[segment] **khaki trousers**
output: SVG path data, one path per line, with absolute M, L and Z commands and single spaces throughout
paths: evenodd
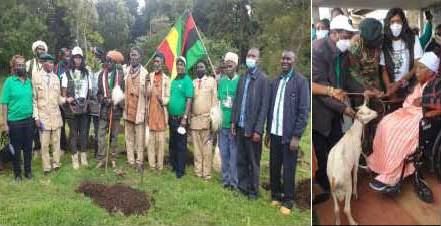
M 136 153 L 136 164 L 142 165 L 143 163 L 144 138 L 145 125 L 144 123 L 140 124 L 136 124 L 128 121 L 125 121 L 125 137 L 127 153 L 127 159 L 129 164 L 134 164 L 135 162 L 135 151 Z
M 46 171 L 50 171 L 53 167 L 55 168 L 60 167 L 60 158 L 61 154 L 60 147 L 60 142 L 61 130 L 59 127 L 58 129 L 52 130 L 46 130 L 40 131 L 41 148 L 43 169 L 46 173 Z M 53 158 L 52 157 L 53 166 L 51 163 L 51 159 L 49 151 L 49 144 L 52 148 L 52 152 Z
M 148 152 L 148 160 L 150 168 L 154 169 L 155 168 L 159 170 L 163 169 L 164 158 L 165 138 L 165 131 L 154 131 L 150 130 L 150 134 L 148 146 L 147 150 Z
M 211 139 L 209 139 L 210 130 L 206 129 L 203 130 L 192 130 L 191 132 L 194 148 L 194 167 L 195 173 L 198 177 L 202 177 L 206 179 L 211 179 L 212 161 L 213 148 Z

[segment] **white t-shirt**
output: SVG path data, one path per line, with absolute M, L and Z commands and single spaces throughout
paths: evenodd
M 81 72 L 82 71 L 74 69 L 76 70 L 70 70 L 70 74 L 73 80 L 74 80 L 75 88 L 75 97 L 76 99 L 81 98 L 86 98 L 88 93 L 88 89 L 92 89 L 92 83 L 90 77 L 91 73 L 89 70 L 89 76 L 84 76 L 86 77 L 82 78 Z M 63 88 L 67 88 L 68 84 L 68 79 L 66 73 L 61 74 L 61 87 Z
M 393 76 L 395 81 L 399 80 L 410 70 L 409 65 L 409 50 L 405 45 L 404 41 L 400 39 L 401 40 L 392 41 L 393 53 L 391 54 L 393 62 L 394 62 L 394 74 Z M 415 36 L 415 42 L 413 50 L 414 52 L 414 59 L 416 60 L 422 57 L 423 53 L 423 51 L 421 45 L 417 36 Z M 385 65 L 385 61 L 384 52 L 381 52 L 380 59 L 380 65 L 384 66 Z

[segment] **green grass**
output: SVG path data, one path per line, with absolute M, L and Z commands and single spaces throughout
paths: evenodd
M 120 155 L 118 159 L 118 165 L 127 175 L 123 178 L 119 177 L 110 170 L 106 175 L 103 169 L 83 168 L 77 171 L 73 170 L 69 154 L 65 154 L 62 159 L 62 166 L 60 171 L 53 173 L 48 176 L 42 176 L 41 157 L 32 160 L 34 178 L 30 180 L 24 179 L 22 183 L 16 184 L 10 171 L 0 173 L 0 225 L 144 225 L 306 225 L 311 223 L 310 210 L 304 210 L 294 209 L 292 215 L 288 216 L 281 215 L 276 208 L 269 206 L 270 196 L 268 191 L 261 190 L 262 197 L 255 201 L 251 201 L 230 191 L 224 190 L 220 182 L 220 175 L 216 173 L 210 182 L 204 182 L 195 176 L 191 167 L 187 167 L 186 174 L 181 180 L 177 180 L 172 172 L 167 168 L 161 173 L 145 170 L 143 183 L 140 183 L 140 175 L 126 165 L 126 156 Z M 102 182 L 108 184 L 122 183 L 147 192 L 155 198 L 153 206 L 146 215 L 134 216 L 113 215 L 94 204 L 92 200 L 74 191 L 82 181 Z M 269 175 L 269 151 L 265 148 L 262 158 L 261 166 L 261 181 L 268 181 Z M 310 124 L 301 142 L 301 146 L 304 151 L 305 161 L 310 162 Z M 310 171 L 309 164 L 299 164 L 297 169 L 296 182 L 310 177 Z M 120 147 L 124 147 L 122 134 Z M 94 165 L 94 161 L 90 159 L 89 164 Z

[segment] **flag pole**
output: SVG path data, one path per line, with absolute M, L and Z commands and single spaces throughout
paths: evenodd
M 154 57 L 156 55 L 158 47 L 160 47 L 166 39 L 164 38 L 167 37 L 168 33 L 167 32 L 166 36 L 165 36 L 157 47 L 152 55 L 144 66 L 145 67 L 149 66 L 148 65 Z M 178 18 L 182 18 L 182 16 L 188 11 L 185 11 L 185 12 L 181 14 Z M 174 27 L 176 25 L 176 21 L 175 23 L 170 27 Z
M 210 66 L 211 67 L 213 72 L 215 76 L 216 79 L 218 75 L 217 76 L 216 71 L 210 57 L 206 48 L 204 44 L 198 28 L 196 24 L 196 21 L 195 23 L 195 28 L 199 38 L 201 41 L 202 46 L 204 49 L 207 55 Z M 192 15 L 192 13 L 190 10 L 189 13 L 190 14 Z

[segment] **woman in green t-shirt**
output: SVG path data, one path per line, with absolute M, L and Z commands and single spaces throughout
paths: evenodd
M 32 175 L 31 169 L 32 151 L 33 122 L 32 115 L 33 111 L 32 100 L 32 87 L 31 82 L 26 73 L 25 58 L 19 55 L 15 55 L 11 61 L 12 75 L 6 79 L 2 89 L 2 94 L 0 102 L 2 105 L 3 118 L 5 122 L 5 127 L 6 131 L 9 135 L 11 145 L 9 150 L 13 155 L 13 166 L 16 182 L 20 182 L 22 178 L 21 173 L 21 168 L 20 164 L 21 158 L 21 152 L 23 149 L 24 163 L 24 174 L 26 178 L 31 179 Z

